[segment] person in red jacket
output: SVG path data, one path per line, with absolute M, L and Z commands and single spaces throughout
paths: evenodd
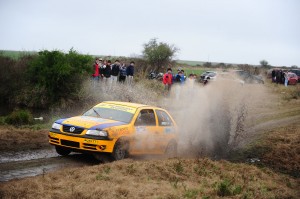
M 94 73 L 92 75 L 94 84 L 93 82 L 93 85 L 95 88 L 95 83 L 98 82 L 99 82 L 99 63 L 100 63 L 98 58 L 97 57 L 93 66 L 94 70 Z
M 172 81 L 173 77 L 172 74 L 172 70 L 173 69 L 169 68 L 167 70 L 167 74 L 166 72 L 163 76 L 163 83 L 165 87 L 165 89 L 167 92 L 167 94 L 169 94 L 171 89 Z

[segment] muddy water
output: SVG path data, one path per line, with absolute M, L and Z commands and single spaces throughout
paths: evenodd
M 51 149 L 46 149 L 30 151 L 12 152 L 0 153 L 0 181 L 8 181 L 14 179 L 27 177 L 31 176 L 42 175 L 48 172 L 56 170 L 67 167 L 82 167 L 80 166 L 99 164 L 94 158 L 88 155 L 79 154 L 73 153 L 66 157 L 59 156 L 52 147 Z

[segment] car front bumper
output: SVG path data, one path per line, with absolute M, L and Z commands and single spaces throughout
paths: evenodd
M 112 140 L 106 139 L 94 139 L 77 136 L 68 135 L 60 133 L 50 131 L 48 136 L 49 138 L 49 143 L 53 145 L 61 146 L 66 147 L 72 149 L 76 151 L 77 150 L 91 152 L 101 152 L 112 153 L 116 140 L 117 139 L 110 139 Z

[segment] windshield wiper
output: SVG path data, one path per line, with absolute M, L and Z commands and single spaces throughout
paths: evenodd
M 101 119 L 101 115 L 93 108 L 92 109 Z

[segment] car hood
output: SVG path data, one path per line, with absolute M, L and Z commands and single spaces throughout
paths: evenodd
M 118 126 L 126 124 L 126 123 L 118 121 L 100 118 L 93 117 L 87 116 L 75 116 L 77 117 L 73 117 L 65 119 L 58 120 L 55 122 L 63 125 L 74 126 L 82 127 L 86 129 L 96 129 L 100 130 L 114 126 Z

